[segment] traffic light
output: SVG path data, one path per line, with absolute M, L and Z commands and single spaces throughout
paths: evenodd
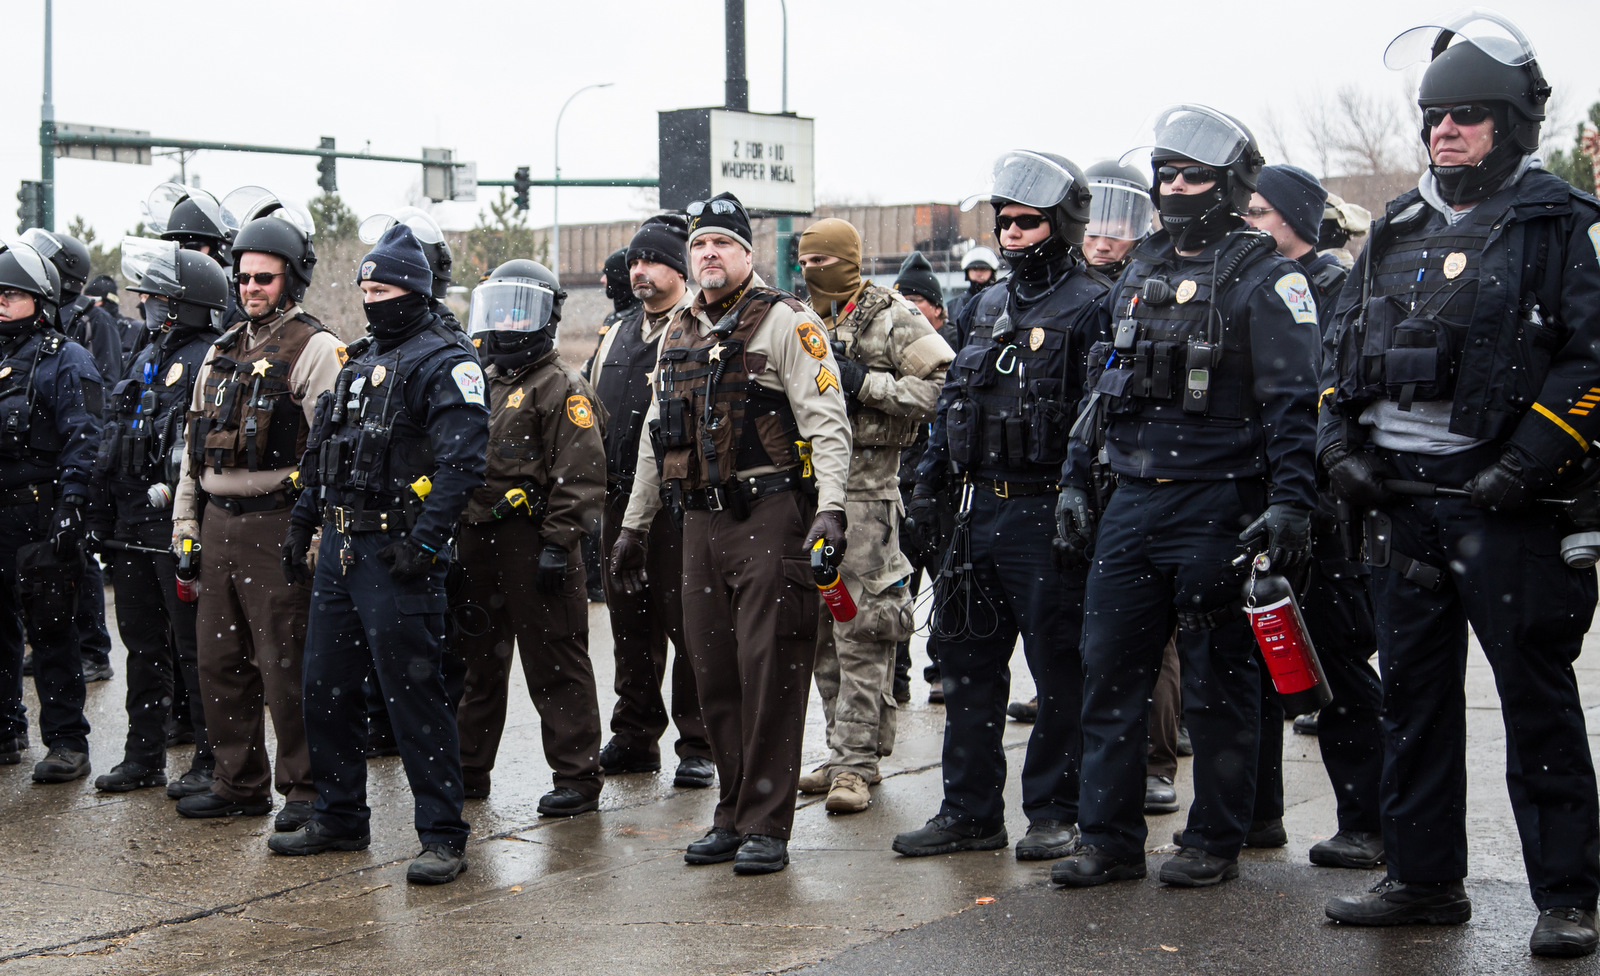
M 523 166 L 515 170 L 514 183 L 514 198 L 515 206 L 518 211 L 527 211 L 529 207 L 529 193 L 531 186 L 529 167 Z
M 320 188 L 326 193 L 332 194 L 337 191 L 336 170 L 336 159 L 332 156 L 325 155 L 319 157 L 318 166 L 319 176 L 318 180 Z M 319 148 L 330 151 L 335 149 L 335 139 L 331 137 L 321 137 Z
M 43 225 L 41 210 L 42 200 L 42 185 L 40 181 L 23 180 L 17 195 L 19 206 L 17 213 L 19 219 L 18 234 Z

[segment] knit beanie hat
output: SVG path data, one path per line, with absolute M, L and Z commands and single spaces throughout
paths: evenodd
M 687 208 L 689 227 L 686 245 L 702 234 L 714 232 L 728 236 L 742 245 L 746 251 L 754 251 L 751 242 L 752 234 L 749 216 L 741 202 L 731 192 L 724 192 L 706 201 L 696 201 Z
M 398 222 L 389 228 L 372 250 L 365 257 L 359 267 L 358 281 L 372 281 L 393 285 L 422 295 L 432 295 L 433 275 L 421 245 L 408 225 Z
M 934 306 L 943 308 L 943 290 L 927 257 L 919 251 L 913 251 L 902 264 L 897 278 L 894 283 L 894 288 L 902 294 L 920 296 Z
M 1308 244 L 1315 245 L 1318 240 L 1327 192 L 1316 177 L 1302 168 L 1285 164 L 1265 166 L 1259 175 L 1256 191 L 1274 207 L 1296 235 Z
M 629 267 L 637 259 L 668 265 L 687 279 L 688 273 L 686 261 L 688 226 L 683 217 L 676 214 L 665 214 L 649 217 L 643 222 L 627 248 L 626 260 Z

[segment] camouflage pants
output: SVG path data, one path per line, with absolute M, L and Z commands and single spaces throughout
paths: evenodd
M 910 590 L 904 583 L 910 571 L 909 563 L 896 575 L 905 558 L 898 546 L 898 527 L 903 513 L 899 499 L 846 503 L 849 545 L 839 571 L 858 610 L 854 619 L 836 622 L 826 608 L 822 608 L 814 673 L 827 721 L 828 765 L 835 770 L 849 768 L 870 780 L 877 774 L 878 758 L 892 754 L 896 731 L 898 705 L 892 693 L 896 642 L 908 637 L 912 629 Z

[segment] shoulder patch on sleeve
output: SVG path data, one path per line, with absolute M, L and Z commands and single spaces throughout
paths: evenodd
M 825 393 L 830 387 L 842 394 L 837 378 L 833 372 L 825 365 L 821 365 L 815 380 L 819 394 Z
M 477 363 L 463 361 L 452 368 L 451 376 L 461 393 L 465 402 L 478 405 L 485 405 L 484 393 L 485 383 L 481 369 Z
M 1595 249 L 1597 262 L 1600 262 L 1600 221 L 1590 226 L 1587 233 Z
M 795 325 L 795 332 L 807 354 L 820 361 L 825 359 L 828 349 L 827 342 L 816 324 L 808 320 L 802 320 Z
M 594 424 L 594 414 L 592 405 L 586 396 L 579 394 L 572 394 L 566 400 L 566 413 L 569 420 L 575 425 L 581 428 L 591 428 Z
M 347 345 L 341 344 L 336 347 L 335 351 L 341 366 L 345 365 L 348 361 Z
M 1275 285 L 1275 289 L 1284 302 L 1296 322 L 1303 324 L 1315 324 L 1317 320 L 1317 310 L 1308 281 L 1302 273 L 1294 272 L 1280 278 Z

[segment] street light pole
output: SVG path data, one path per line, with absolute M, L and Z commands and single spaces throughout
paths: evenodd
M 53 46 L 52 27 L 52 0 L 45 0 L 44 11 L 44 41 L 43 78 L 40 135 L 41 160 L 40 179 L 40 216 L 43 229 L 54 232 L 54 151 L 55 123 L 52 96 L 52 50 Z
M 779 0 L 782 16 L 782 65 L 781 110 L 782 114 L 788 114 L 788 103 L 787 99 L 788 87 L 788 62 L 787 11 L 786 0 Z
M 560 259 L 559 185 L 552 187 L 553 211 L 551 259 L 552 263 L 551 269 L 559 281 L 561 264 Z M 598 88 L 610 87 L 614 83 L 608 82 L 588 85 L 572 93 L 563 104 L 559 112 L 555 128 L 554 143 L 554 173 L 556 180 L 560 181 L 559 148 L 559 137 L 561 121 L 567 108 L 576 97 L 586 91 Z
M 784 215 L 777 218 L 775 238 L 776 247 L 775 276 L 777 286 L 780 290 L 789 291 L 794 287 L 792 268 L 787 262 L 788 244 L 793 235 L 793 222 L 790 216 Z M 789 110 L 787 98 L 788 82 L 787 6 L 785 0 L 779 0 L 782 14 L 782 95 L 781 110 L 786 116 Z

